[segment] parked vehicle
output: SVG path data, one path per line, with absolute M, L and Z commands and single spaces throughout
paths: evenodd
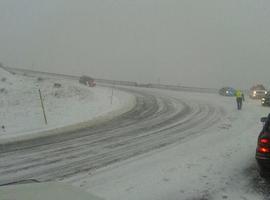
M 256 152 L 256 158 L 259 169 L 260 174 L 262 177 L 266 177 L 270 176 L 270 114 L 266 117 L 261 118 L 261 122 L 265 124 L 264 125 L 263 128 L 258 137 Z
M 231 96 L 229 97 L 235 96 L 235 94 L 236 90 L 234 88 L 230 87 L 224 87 L 219 90 L 219 94 L 223 96 Z
M 255 99 L 260 99 L 264 97 L 266 95 L 267 91 L 265 87 L 261 84 L 257 84 L 259 85 L 256 85 L 250 88 L 250 95 L 249 93 L 250 98 Z
M 270 91 L 268 91 L 266 95 L 261 99 L 261 105 L 264 106 L 270 106 Z
M 82 76 L 79 78 L 79 82 L 82 84 L 86 85 L 90 87 L 92 87 L 96 86 L 96 83 L 94 79 L 88 76 Z

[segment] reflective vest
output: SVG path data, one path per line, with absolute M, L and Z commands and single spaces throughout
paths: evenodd
M 242 98 L 243 96 L 242 92 L 239 90 L 237 90 L 235 94 L 236 97 L 238 98 Z

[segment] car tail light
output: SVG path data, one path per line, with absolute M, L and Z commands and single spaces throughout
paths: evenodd
M 270 153 L 270 138 L 262 137 L 264 138 L 259 138 L 258 143 L 257 151 L 261 153 Z
M 267 138 L 263 138 L 259 140 L 259 143 L 262 144 L 269 144 L 270 142 L 270 140 Z
M 270 148 L 266 147 L 259 147 L 258 150 L 258 152 L 263 153 L 270 153 Z

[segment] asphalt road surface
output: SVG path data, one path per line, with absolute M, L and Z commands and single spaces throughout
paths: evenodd
M 126 91 L 133 93 L 136 97 L 136 106 L 130 111 L 112 120 L 97 126 L 63 134 L 36 139 L 0 146 L 0 184 L 25 179 L 36 179 L 42 181 L 47 181 L 63 179 L 109 165 L 165 146 L 186 140 L 201 134 L 201 130 L 211 127 L 216 122 L 221 119 L 226 112 L 220 107 L 190 99 L 180 99 L 173 96 L 168 96 L 157 90 L 145 89 L 129 89 L 125 88 Z

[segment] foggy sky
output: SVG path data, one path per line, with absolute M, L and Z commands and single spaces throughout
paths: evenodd
M 255 83 L 263 83 L 270 89 L 269 69 L 270 59 L 270 0 L 264 0 L 110 0 L 0 0 L 0 62 L 8 66 L 53 72 L 79 75 L 86 74 L 94 77 L 145 82 L 157 82 L 159 78 L 162 83 L 166 83 L 207 87 L 234 86 L 232 87 L 248 88 Z

